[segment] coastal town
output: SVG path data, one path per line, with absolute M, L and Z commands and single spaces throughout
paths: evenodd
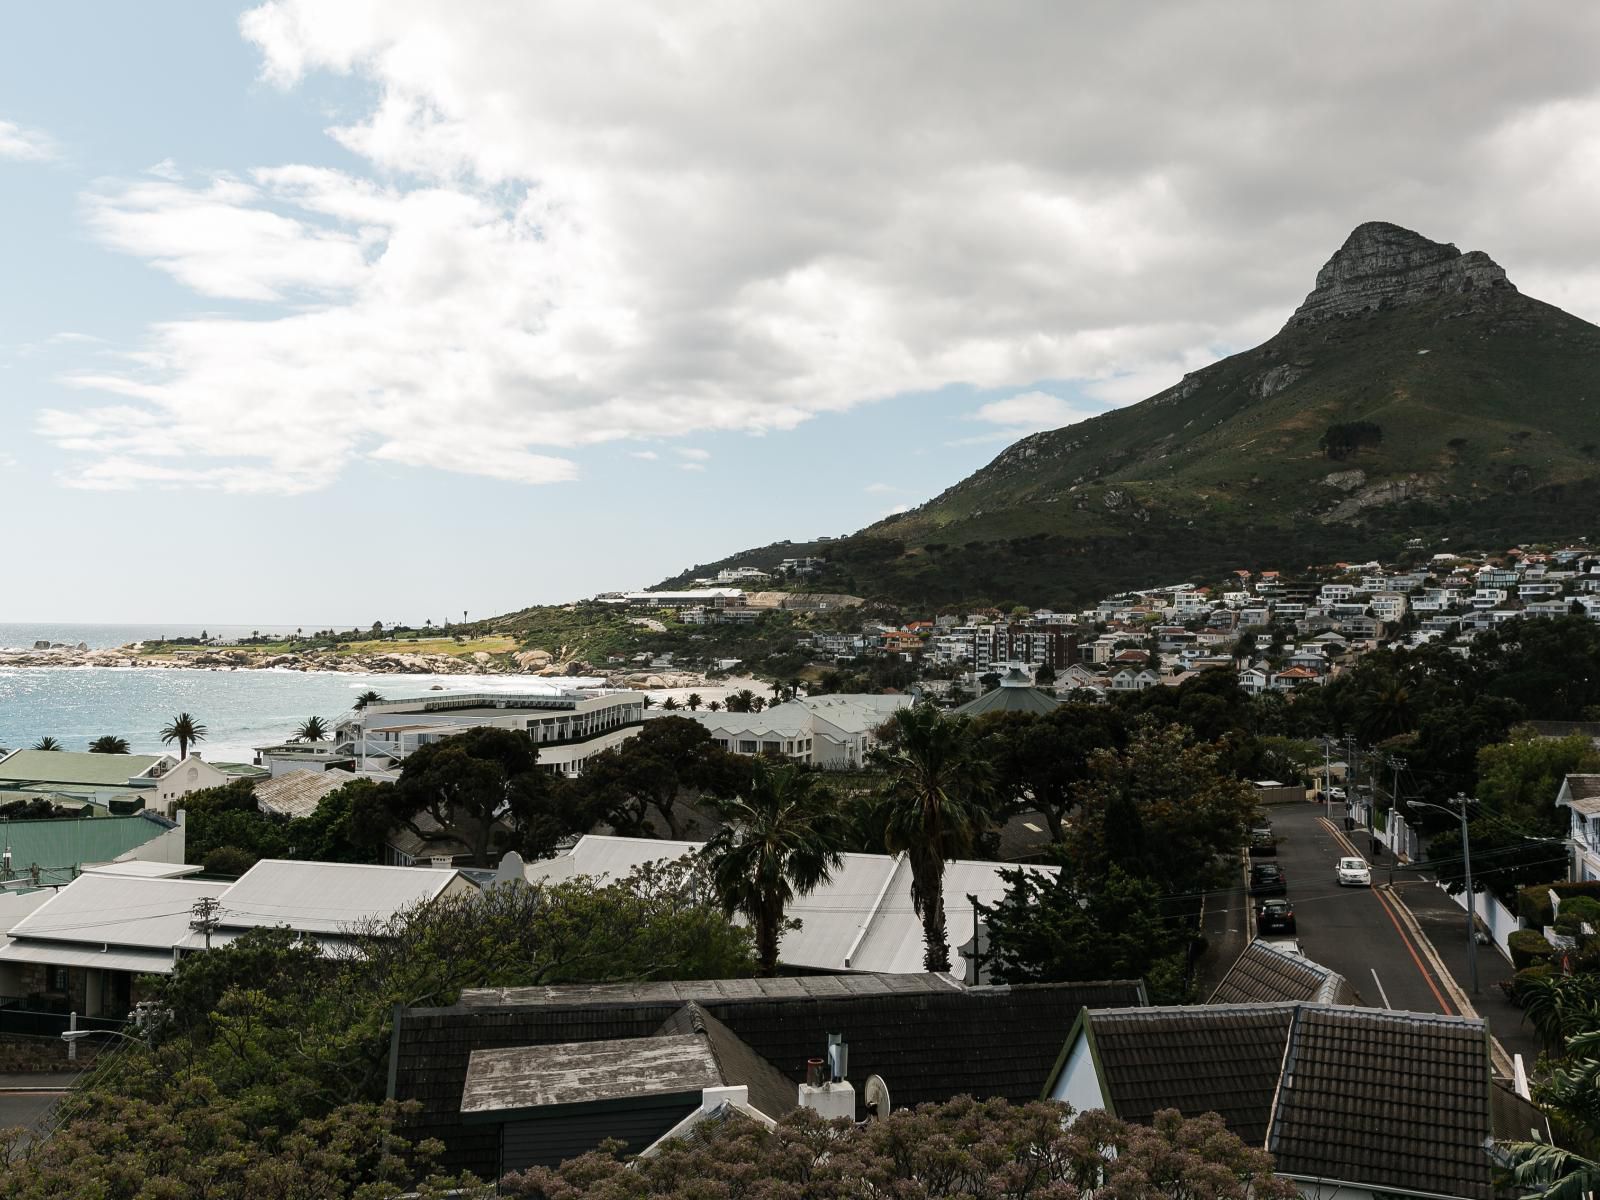
M 1600 269 L 1600 5 L 1317 4 L 589 4 L 244 0 L 206 4 L 10 5 L 0 56 L 0 505 L 9 518 L 0 596 L 0 1200 L 1593 1200 L 1600 1195 Z
M 613 676 L 551 675 L 549 650 L 464 651 L 479 674 L 531 674 L 529 683 L 475 691 L 470 678 L 409 694 L 405 666 L 346 712 L 311 717 L 242 761 L 212 760 L 203 715 L 178 714 L 151 749 L 108 736 L 82 750 L 48 736 L 0 755 L 0 1039 L 26 1048 L 46 1084 L 83 1055 L 97 1073 L 135 1054 L 217 1053 L 218 1017 L 246 1000 L 231 990 L 178 1017 L 189 975 L 308 954 L 312 976 L 360 993 L 372 963 L 461 922 L 512 932 L 514 965 L 465 968 L 444 994 L 387 1015 L 373 1081 L 349 1092 L 418 1107 L 398 1131 L 442 1144 L 433 1169 L 517 1191 L 610 1138 L 647 1162 L 701 1127 L 779 1129 L 797 1113 L 871 1123 L 901 1106 L 1054 1101 L 1139 1124 L 1218 1113 L 1261 1195 L 1277 1180 L 1304 1194 L 1496 1196 L 1496 1144 L 1550 1141 L 1560 1129 L 1535 1100 L 1560 1041 L 1541 995 L 1587 985 L 1600 929 L 1600 696 L 1541 697 L 1505 687 L 1505 638 L 1531 656 L 1600 655 L 1600 552 L 1564 545 L 1479 554 L 1409 551 L 1404 562 L 1250 571 L 1108 596 L 1086 609 L 986 610 L 885 619 L 881 602 L 798 590 L 817 562 L 728 572 L 692 588 L 608 594 L 572 608 L 620 611 L 641 630 L 751 630 L 784 619 L 786 675 L 742 676 L 737 659 L 570 664 Z M 1429 687 L 1514 694 L 1463 749 L 1430 724 Z M 160 659 L 169 668 L 321 667 L 204 637 Z M 1013 1032 L 1003 1059 L 954 1044 L 974 1022 Z M 632 937 L 614 921 L 653 930 L 668 959 L 636 974 Z M 1477 885 L 1463 888 L 1455 817 L 1474 832 Z M 598 922 L 580 946 L 558 950 L 560 922 Z M 1407 1122 L 1368 1132 L 1358 1114 L 1373 1104 Z M 40 646 L 11 658 L 53 665 L 76 647 Z M 1137 913 L 1137 946 L 1098 944 Z M 1314 1079 L 1281 1065 L 1300 1058 L 1328 1063 Z M 1117 779 L 1135 780 L 1134 809 L 1119 808 Z M 492 634 L 475 627 L 447 635 L 461 648 Z M 1395 712 L 1396 678 L 1418 697 Z M 943 828 L 920 814 L 941 795 Z M 1135 836 L 1114 860 L 1105 844 Z

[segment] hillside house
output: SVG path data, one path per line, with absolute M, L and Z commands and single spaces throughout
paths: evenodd
M 1570 878 L 1577 881 L 1600 881 L 1600 774 L 1570 774 L 1565 777 L 1555 800 L 1557 807 L 1567 809 L 1570 823 L 1568 837 L 1571 856 Z

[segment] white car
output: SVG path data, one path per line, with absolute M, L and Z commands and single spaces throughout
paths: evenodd
M 1359 857 L 1343 857 L 1338 861 L 1336 870 L 1339 886 L 1370 886 L 1371 882 L 1370 869 L 1366 861 Z

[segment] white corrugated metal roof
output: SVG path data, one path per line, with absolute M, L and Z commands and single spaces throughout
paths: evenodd
M 283 925 L 307 933 L 336 933 L 362 921 L 389 918 L 402 909 L 437 898 L 458 876 L 456 870 L 283 860 L 261 860 L 226 891 L 219 920 L 225 929 Z
M 188 932 L 193 904 L 202 897 L 223 897 L 230 885 L 183 879 L 153 879 L 136 876 L 90 873 L 79 877 L 10 929 L 15 941 L 41 939 L 62 942 L 158 949 L 166 952 Z
M 172 950 L 142 950 L 119 947 L 100 947 L 64 944 L 57 942 L 14 942 L 0 948 L 0 962 L 35 963 L 59 966 L 83 967 L 156 974 L 170 973 L 174 965 Z
M 524 875 L 529 882 L 561 882 L 579 875 L 595 877 L 606 876 L 614 880 L 623 878 L 645 863 L 675 860 L 698 851 L 702 844 L 695 842 L 594 835 L 584 835 L 570 851 L 555 858 L 531 862 L 526 865 Z
M 191 876 L 201 872 L 204 867 L 195 865 L 137 860 L 131 860 L 84 867 L 83 873 L 89 873 L 130 877 L 171 879 Z
M 918 973 L 923 970 L 923 929 L 911 903 L 909 866 L 900 855 L 846 854 L 829 881 L 786 907 L 785 917 L 800 920 L 800 928 L 786 931 L 780 943 L 780 959 L 791 966 L 870 972 Z M 530 882 L 563 880 L 579 874 L 621 877 L 642 863 L 678 858 L 700 850 L 702 843 L 586 835 L 566 855 L 526 865 L 525 876 Z M 989 905 L 1005 897 L 1006 886 L 1000 872 L 1017 868 L 1013 863 L 958 860 L 945 864 L 944 904 L 953 970 L 961 971 L 958 948 L 973 937 L 974 923 L 970 894 Z M 1058 868 L 1030 866 L 1022 869 L 1054 875 Z
M 9 943 L 9 930 L 23 919 L 52 898 L 56 893 L 52 890 L 36 890 L 32 891 L 0 891 L 0 948 Z

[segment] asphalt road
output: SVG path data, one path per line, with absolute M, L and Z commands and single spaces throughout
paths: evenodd
M 1278 844 L 1277 859 L 1286 874 L 1289 898 L 1294 904 L 1298 938 L 1307 957 L 1340 973 L 1352 984 L 1365 1005 L 1419 1012 L 1457 1014 L 1449 994 L 1389 901 L 1374 889 L 1338 886 L 1334 864 L 1348 852 L 1322 820 L 1322 806 L 1301 803 L 1275 806 L 1268 810 Z M 1342 831 L 1342 806 L 1334 804 L 1335 821 Z M 1358 848 L 1367 849 L 1365 836 L 1351 835 Z M 1373 868 L 1374 879 L 1384 879 L 1385 865 Z
M 40 1122 L 63 1095 L 64 1091 L 19 1091 L 0 1091 L 0 1129 L 20 1127 L 32 1133 L 36 1131 Z M 25 1136 L 23 1143 L 30 1139 Z

